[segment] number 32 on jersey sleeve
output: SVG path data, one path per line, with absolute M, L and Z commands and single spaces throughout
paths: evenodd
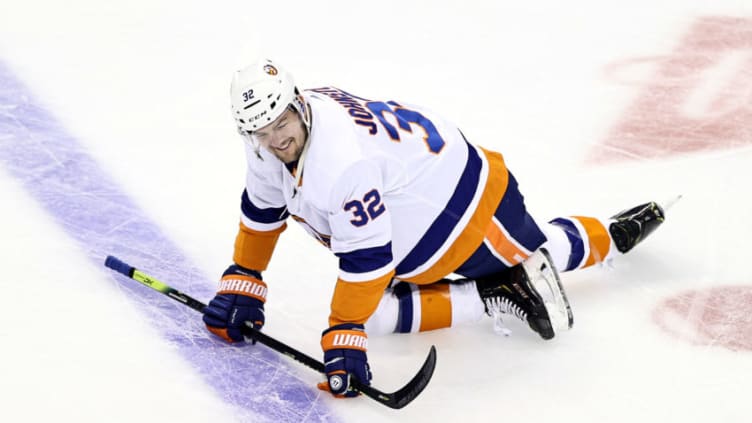
M 344 205 L 344 210 L 352 212 L 354 218 L 349 221 L 353 226 L 360 227 L 365 225 L 383 214 L 386 208 L 382 201 L 378 190 L 374 189 L 365 194 L 362 200 L 354 200 L 350 201 Z

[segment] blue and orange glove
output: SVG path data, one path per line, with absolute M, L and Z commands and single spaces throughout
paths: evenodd
M 264 304 L 266 299 L 267 287 L 263 281 L 259 272 L 236 265 L 232 265 L 224 272 L 220 282 L 218 292 L 204 310 L 203 320 L 209 331 L 229 342 L 241 342 L 245 340 L 241 328 L 247 320 L 257 329 L 261 329 L 265 323 Z
M 325 371 L 327 375 L 327 381 L 318 384 L 318 388 L 329 392 L 338 397 L 356 397 L 359 393 L 352 389 L 351 378 L 355 377 L 363 384 L 370 385 L 372 375 L 367 360 L 367 337 L 363 325 L 346 323 L 331 327 L 323 332 L 321 343 L 324 353 Z

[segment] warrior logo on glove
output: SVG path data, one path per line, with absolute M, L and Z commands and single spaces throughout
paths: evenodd
M 340 324 L 325 330 L 322 334 L 321 344 L 324 351 L 325 371 L 327 375 L 327 382 L 317 385 L 320 389 L 329 391 L 336 396 L 352 397 L 358 395 L 357 391 L 352 390 L 350 381 L 353 376 L 365 385 L 370 385 L 371 373 L 367 360 L 367 336 L 364 331 L 363 325 L 357 324 Z
M 236 265 L 231 265 L 224 273 L 219 285 L 219 289 L 216 296 L 208 305 L 204 311 L 203 319 L 209 331 L 229 342 L 243 342 L 245 338 L 240 331 L 246 321 L 251 322 L 256 329 L 260 329 L 265 324 L 264 305 L 266 299 L 267 287 L 262 280 L 259 272 Z

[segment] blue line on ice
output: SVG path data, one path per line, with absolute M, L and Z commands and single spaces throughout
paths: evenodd
M 191 265 L 190 261 L 180 250 L 113 181 L 76 140 L 55 119 L 53 115 L 37 104 L 31 93 L 0 60 L 0 164 L 6 168 L 95 263 L 101 266 L 108 253 L 117 256 L 140 269 L 197 298 L 211 299 L 215 285 L 210 278 Z M 102 266 L 102 283 L 118 283 L 122 291 L 132 299 L 161 333 L 226 401 L 234 405 L 241 420 L 297 421 L 331 421 L 336 419 L 322 403 L 315 389 L 297 378 L 294 369 L 277 354 L 261 346 L 242 348 L 231 347 L 210 337 L 196 312 L 162 295 L 107 270 Z

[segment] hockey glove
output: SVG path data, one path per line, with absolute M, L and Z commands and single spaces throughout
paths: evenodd
M 249 270 L 237 265 L 231 265 L 224 273 L 220 281 L 219 289 L 217 293 L 204 310 L 203 320 L 209 331 L 231 343 L 245 341 L 240 329 L 246 321 L 251 322 L 256 329 L 260 329 L 265 324 L 264 306 L 267 290 L 267 286 L 261 279 L 260 273 L 254 270 Z
M 325 371 L 327 375 L 327 382 L 318 383 L 319 389 L 330 391 L 334 395 L 340 397 L 352 397 L 357 396 L 359 392 L 352 390 L 351 378 L 356 378 L 364 384 L 370 385 L 372 375 L 367 360 L 367 336 L 364 331 L 363 325 L 357 324 L 340 324 L 323 331 L 321 343 L 324 353 Z

